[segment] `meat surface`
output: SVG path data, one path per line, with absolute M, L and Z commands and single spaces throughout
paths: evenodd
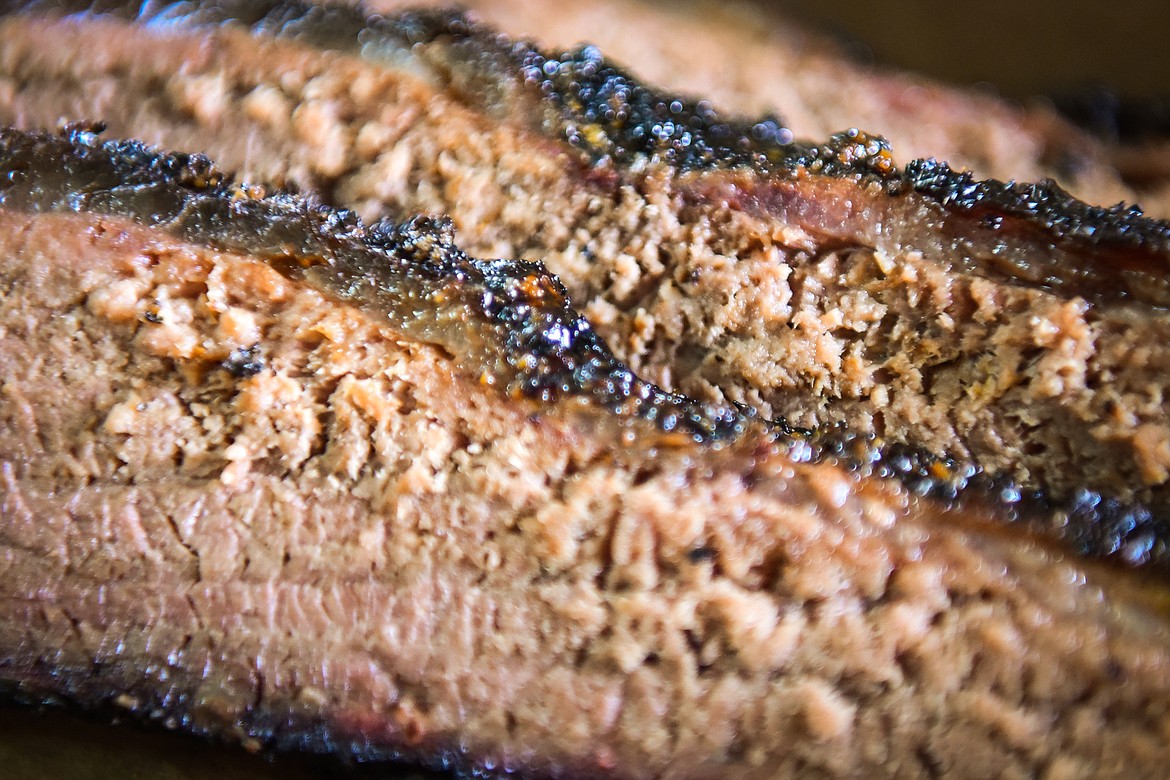
M 100 141 L 80 125 L 61 138 L 4 132 L 0 165 L 0 506 L 0 678 L 19 692 L 115 706 L 242 742 L 557 776 L 963 775 L 1158 776 L 1167 758 L 1165 583 L 1070 557 L 1071 551 L 1166 567 L 1170 445 L 1166 403 L 1170 228 L 1129 208 L 1088 206 L 1054 185 L 1004 185 L 925 159 L 899 166 L 885 140 L 854 129 L 804 143 L 775 115 L 749 120 L 646 86 L 589 47 L 556 55 L 452 12 L 415 11 L 370 18 L 363 9 L 242 0 L 172 4 L 9 3 L 0 24 L 0 119 L 28 128 L 84 116 L 107 119 L 118 133 L 214 154 L 252 178 L 293 184 L 368 218 L 233 182 L 201 158 Z M 1124 190 L 1091 160 L 1065 164 L 1083 142 L 991 103 L 874 78 L 851 86 L 909 123 L 933 110 L 956 118 L 936 140 L 982 175 L 1054 175 L 1095 203 Z M 756 112 L 765 88 L 712 96 L 718 105 Z M 807 96 L 847 66 L 815 56 Z M 1017 139 L 1018 160 L 992 154 L 995 137 Z M 529 11 L 484 6 L 496 19 Z
M 175 148 L 204 150 L 255 180 L 292 182 L 366 217 L 450 214 L 459 243 L 473 254 L 540 261 L 557 274 L 590 322 L 630 368 L 660 386 L 712 404 L 740 404 L 761 416 L 820 431 L 842 424 L 855 435 L 916 450 L 1000 478 L 1076 513 L 1116 500 L 1140 515 L 1170 516 L 1170 425 L 1164 386 L 1170 363 L 1168 228 L 1132 208 L 1087 206 L 1053 185 L 1005 185 L 920 159 L 900 168 L 883 140 L 859 131 L 842 132 L 819 144 L 792 142 L 792 131 L 776 118 L 729 119 L 709 105 L 651 90 L 586 47 L 555 56 L 450 12 L 412 12 L 368 19 L 364 10 L 255 0 L 118 6 L 62 18 L 51 9 L 87 4 L 35 3 L 0 26 L 0 118 L 30 129 L 81 116 L 110 120 L 113 131 Z M 984 139 L 1024 119 L 991 108 Z M 962 103 L 953 93 L 936 93 L 946 105 Z M 1036 159 L 1023 169 L 1047 173 Z
M 353 215 L 233 183 L 202 158 L 162 154 L 75 128 L 63 137 L 0 133 L 0 371 L 0 678 L 24 691 L 152 713 L 188 730 L 265 744 L 521 771 L 532 776 L 773 777 L 799 774 L 1157 776 L 1169 758 L 1170 645 L 1163 583 L 1075 559 L 971 506 L 921 499 L 892 480 L 864 479 L 736 411 L 698 404 L 630 377 L 594 336 L 560 334 L 578 320 L 543 267 L 467 258 L 439 223 L 365 226 Z

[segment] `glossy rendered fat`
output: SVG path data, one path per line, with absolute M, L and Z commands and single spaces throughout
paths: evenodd
M 844 132 L 822 143 L 792 143 L 778 119 L 728 120 L 707 104 L 656 92 L 586 48 L 558 56 L 505 38 L 458 15 L 430 11 L 366 19 L 365 12 L 284 2 L 149 5 L 136 25 L 140 5 L 55 21 L 52 2 L 6 20 L 0 113 L 30 128 L 81 114 L 108 118 L 120 132 L 181 148 L 206 150 L 262 180 L 293 180 L 367 214 L 450 213 L 461 244 L 478 254 L 542 261 L 561 278 L 589 321 L 628 366 L 658 385 L 712 403 L 734 402 L 805 427 L 844 422 L 853 433 L 948 456 L 1056 499 L 1075 515 L 1120 501 L 1124 514 L 1166 516 L 1170 451 L 1165 379 L 1170 368 L 1170 320 L 1162 306 L 1167 227 L 1129 209 L 1088 207 L 1053 187 L 977 182 L 938 163 L 918 162 L 899 168 L 878 136 Z
M 0 372 L 0 677 L 24 690 L 153 714 L 183 728 L 257 742 L 522 770 L 533 776 L 700 777 L 1005 775 L 1156 777 L 1167 761 L 1170 642 L 1161 586 L 1073 562 L 1023 535 L 991 530 L 996 520 L 951 512 L 886 483 L 800 462 L 752 432 L 719 450 L 689 439 L 662 447 L 660 426 L 617 409 L 520 397 L 476 377 L 459 353 L 419 336 L 398 310 L 347 304 L 300 272 L 361 242 L 382 248 L 387 263 L 409 249 L 342 217 L 283 196 L 256 200 L 220 180 L 205 162 L 97 140 L 78 130 L 71 139 L 6 135 L 8 147 L 38 149 L 19 166 L 8 153 L 0 219 Z M 255 230 L 258 201 L 332 239 L 330 254 Z M 451 319 L 465 343 L 490 324 L 471 311 Z M 101 176 L 101 156 L 132 165 L 114 185 Z M 217 208 L 222 218 L 178 236 L 175 228 Z M 54 197 L 62 172 L 80 197 Z M 247 225 L 249 248 L 222 241 Z M 455 298 L 435 312 L 458 315 L 467 302 Z M 175 192 L 189 201 L 173 218 Z

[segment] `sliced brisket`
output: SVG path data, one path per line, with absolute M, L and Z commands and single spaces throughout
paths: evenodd
M 199 157 L 159 155 L 135 143 L 105 143 L 77 128 L 63 138 L 3 131 L 0 145 L 0 678 L 27 691 L 154 714 L 185 729 L 263 743 L 519 770 L 533 776 L 702 777 L 1007 775 L 1154 777 L 1166 767 L 1170 652 L 1163 583 L 1074 560 L 979 509 L 919 498 L 893 481 L 860 478 L 735 412 L 668 395 L 630 376 L 570 310 L 555 283 L 540 266 L 472 260 L 453 247 L 441 223 L 365 226 L 349 214 L 236 185 Z
M 26 127 L 51 125 L 63 117 L 103 117 L 116 131 L 176 148 L 205 150 L 257 180 L 294 182 L 366 215 L 451 214 L 460 243 L 475 254 L 540 260 L 558 275 L 591 323 L 630 367 L 661 386 L 713 403 L 736 403 L 809 429 L 844 424 L 852 434 L 945 457 L 1083 508 L 1116 499 L 1166 516 L 1170 493 L 1170 430 L 1164 386 L 1170 363 L 1168 227 L 1126 207 L 1088 207 L 1053 185 L 1010 185 L 976 179 L 929 160 L 898 167 L 882 139 L 851 131 L 817 144 L 798 143 L 777 119 L 729 120 L 708 105 L 654 92 L 589 48 L 554 56 L 455 14 L 427 11 L 368 18 L 362 9 L 240 0 L 173 4 L 99 4 L 112 12 L 59 16 L 52 9 L 86 5 L 40 2 L 0 23 L 0 117 Z

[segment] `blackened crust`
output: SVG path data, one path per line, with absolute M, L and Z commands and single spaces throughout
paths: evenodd
M 128 3 L 85 0 L 13 0 L 12 7 L 34 11 L 104 13 L 161 24 L 244 25 L 256 32 L 295 39 L 320 48 L 353 51 L 372 57 L 419 56 L 466 99 L 490 114 L 521 123 L 577 151 L 591 168 L 625 170 L 650 160 L 681 172 L 703 172 L 711 179 L 699 188 L 710 191 L 722 172 L 748 172 L 757 186 L 767 191 L 769 182 L 806 181 L 822 177 L 854 184 L 858 200 L 887 200 L 895 240 L 906 249 L 925 249 L 920 237 L 921 199 L 953 217 L 954 243 L 943 250 L 953 261 L 1010 277 L 1021 284 L 1059 290 L 1091 300 L 1136 300 L 1160 306 L 1170 306 L 1170 224 L 1145 217 L 1138 206 L 1121 204 L 1106 208 L 1080 202 L 1052 182 L 1029 184 L 977 179 L 936 160 L 913 160 L 904 167 L 897 166 L 888 143 L 881 137 L 850 128 L 821 142 L 799 141 L 776 115 L 750 119 L 723 116 L 707 102 L 659 92 L 643 84 L 589 46 L 558 54 L 546 52 L 530 42 L 513 40 L 461 11 L 420 9 L 387 16 L 372 15 L 360 6 L 323 5 L 297 0 L 211 0 L 207 2 Z
M 205 710 L 210 703 L 199 699 L 199 681 L 177 680 L 163 683 L 131 661 L 96 675 L 92 669 L 65 668 L 39 660 L 0 666 L 0 700 L 37 707 L 60 706 L 78 714 L 86 714 L 101 722 L 133 722 L 148 728 L 163 728 L 268 755 L 293 753 L 326 755 L 340 762 L 361 764 L 372 775 L 395 777 L 406 768 L 422 768 L 454 778 L 525 778 L 554 777 L 560 780 L 589 780 L 597 777 L 597 767 L 559 763 L 546 765 L 535 759 L 525 767 L 499 766 L 490 758 L 468 749 L 457 734 L 425 734 L 420 737 L 395 727 L 389 719 L 340 714 L 333 717 L 298 714 L 295 704 L 276 696 L 264 699 L 264 706 L 251 708 L 225 723 Z M 609 769 L 605 777 L 620 780 L 628 775 Z

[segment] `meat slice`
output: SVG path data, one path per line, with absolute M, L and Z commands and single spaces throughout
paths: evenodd
M 579 333 L 566 344 L 560 332 L 575 316 L 541 267 L 468 259 L 436 223 L 365 226 L 351 215 L 233 183 L 200 157 L 158 154 L 136 143 L 105 142 L 79 128 L 62 137 L 0 132 L 0 506 L 0 678 L 23 691 L 151 713 L 184 729 L 264 744 L 522 771 L 530 776 L 773 777 L 813 772 L 841 775 L 1019 774 L 1153 776 L 1166 765 L 1170 651 L 1163 582 L 1073 559 L 977 508 L 918 498 L 895 482 L 855 476 L 738 413 L 672 396 L 625 374 L 598 339 Z
M 650 90 L 587 47 L 557 56 L 505 37 L 457 13 L 422 11 L 367 18 L 365 10 L 270 0 L 170 4 L 100 3 L 95 10 L 62 18 L 51 10 L 87 8 L 88 3 L 32 3 L 0 25 L 0 117 L 29 128 L 81 116 L 107 119 L 115 131 L 177 148 L 202 149 L 257 180 L 290 181 L 370 217 L 423 213 L 451 215 L 460 244 L 475 254 L 541 261 L 558 276 L 594 327 L 632 369 L 660 386 L 709 403 L 742 404 L 762 416 L 822 430 L 842 423 L 853 433 L 965 463 L 1078 511 L 1116 501 L 1163 518 L 1170 516 L 1170 425 L 1164 386 L 1170 363 L 1168 228 L 1130 207 L 1088 207 L 1054 186 L 979 181 L 934 161 L 913 161 L 900 168 L 882 139 L 852 130 L 815 144 L 795 142 L 778 119 L 729 120 L 709 105 Z

